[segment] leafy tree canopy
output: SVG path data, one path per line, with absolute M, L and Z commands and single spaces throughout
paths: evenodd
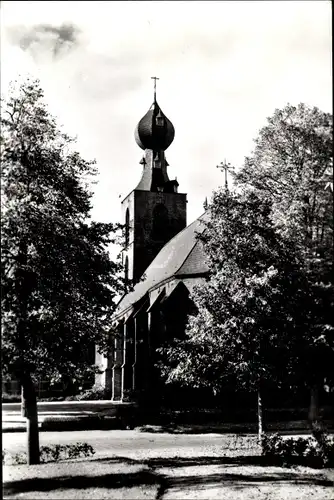
M 251 156 L 245 159 L 244 165 L 235 176 L 236 185 L 243 190 L 254 191 L 260 198 L 270 198 L 273 208 L 272 219 L 278 231 L 293 242 L 299 252 L 304 270 L 307 275 L 310 293 L 313 299 L 308 315 L 308 326 L 309 342 L 305 349 L 305 354 L 308 359 L 306 372 L 313 375 L 313 379 L 320 378 L 327 372 L 326 380 L 334 385 L 333 371 L 328 369 L 328 363 L 333 362 L 334 342 L 334 328 L 333 237 L 333 116 L 314 107 L 300 104 L 296 106 L 288 105 L 281 110 L 276 110 L 261 130 L 255 142 L 255 148 Z
M 108 245 L 116 239 L 117 225 L 94 222 L 90 218 L 92 192 L 90 185 L 96 173 L 94 162 L 86 161 L 74 150 L 74 140 L 61 131 L 48 111 L 43 99 L 43 92 L 38 81 L 27 81 L 18 88 L 14 84 L 7 102 L 2 101 L 1 132 L 1 226 L 2 264 L 1 268 L 2 340 L 2 365 L 5 372 L 21 379 L 27 374 L 56 380 L 63 375 L 75 376 L 90 368 L 91 362 L 88 352 L 95 344 L 106 347 L 106 337 L 114 307 L 114 300 L 122 287 L 119 263 L 111 261 L 108 252 Z
M 332 217 L 333 197 L 330 180 L 332 168 L 332 116 L 302 104 L 297 107 L 288 105 L 282 110 L 276 110 L 258 136 L 253 154 L 245 160 L 244 166 L 234 176 L 237 193 L 221 189 L 214 193 L 210 206 L 210 220 L 202 238 L 208 257 L 210 275 L 206 284 L 195 291 L 194 300 L 199 310 L 197 316 L 190 317 L 185 340 L 175 342 L 164 351 L 167 357 L 164 373 L 169 381 L 178 381 L 194 386 L 205 385 L 218 391 L 230 380 L 244 387 L 257 388 L 264 383 L 279 386 L 321 383 L 332 380 L 332 367 L 334 362 L 332 261 L 333 225 Z
M 260 131 L 255 141 L 255 148 L 252 154 L 246 158 L 243 166 L 235 176 L 236 184 L 243 189 L 253 190 L 261 197 L 270 198 L 273 205 L 273 219 L 276 225 L 298 244 L 307 255 L 308 261 L 312 260 L 318 277 L 328 280 L 331 272 L 333 241 L 333 119 L 331 114 L 309 107 L 300 103 L 297 107 L 288 105 L 281 110 L 276 110 L 272 117 L 268 118 L 267 123 Z M 322 269 L 317 263 L 322 258 Z
M 210 275 L 206 283 L 196 289 L 193 297 L 198 308 L 198 314 L 189 319 L 185 340 L 178 341 L 168 349 L 169 358 L 174 365 L 168 376 L 170 381 L 178 380 L 187 384 L 211 386 L 217 392 L 228 382 L 236 383 L 243 388 L 256 389 L 265 383 L 277 386 L 286 383 L 286 374 L 295 372 L 296 366 L 290 356 L 291 351 L 302 341 L 305 328 L 305 307 L 308 300 L 306 276 L 300 271 L 299 259 L 292 245 L 279 234 L 272 223 L 270 202 L 261 200 L 255 193 L 238 194 L 219 189 L 213 197 L 210 209 L 210 218 L 202 238 L 208 258 Z M 300 309 L 301 302 L 304 307 Z

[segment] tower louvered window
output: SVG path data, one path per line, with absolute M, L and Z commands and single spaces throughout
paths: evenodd
M 127 208 L 126 212 L 125 229 L 125 247 L 128 247 L 129 243 L 129 238 L 130 226 L 130 222 L 129 209 Z

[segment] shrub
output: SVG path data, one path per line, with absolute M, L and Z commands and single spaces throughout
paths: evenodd
M 317 468 L 326 467 L 330 467 L 334 465 L 334 438 L 328 436 L 323 432 L 317 438 L 313 436 L 309 438 L 284 438 L 278 434 L 264 435 L 262 439 L 262 455 L 266 457 L 271 461 L 279 462 L 287 465 L 296 464 L 302 464 Z
M 5 392 L 3 392 L 2 395 L 2 403 L 14 403 L 21 402 L 21 395 L 19 394 L 9 394 Z
M 53 396 L 49 397 L 44 397 L 38 398 L 38 402 L 54 402 L 63 401 L 67 399 L 62 396 Z
M 83 457 L 85 458 L 96 454 L 92 446 L 86 443 L 79 442 L 72 445 L 53 445 L 49 447 L 47 446 L 42 446 L 40 450 L 40 454 L 41 462 L 58 462 L 59 460 L 63 460 L 74 459 Z
M 135 389 L 137 390 L 130 389 L 126 389 L 128 390 L 124 390 L 123 399 L 124 402 L 133 402 L 141 404 L 145 404 L 150 397 L 145 390 L 141 390 Z
M 42 463 L 53 462 L 57 462 L 63 460 L 67 460 L 81 458 L 86 458 L 95 454 L 95 449 L 90 445 L 79 441 L 78 443 L 69 445 L 60 445 L 60 444 L 48 446 L 42 446 L 40 449 L 40 460 Z M 2 463 L 5 465 L 11 465 L 26 464 L 27 460 L 26 453 L 20 453 L 12 454 L 3 449 L 2 456 Z
M 109 399 L 111 398 L 111 394 L 109 390 L 108 390 L 104 387 L 97 385 L 96 385 L 91 388 L 84 391 L 77 395 L 73 396 L 69 396 L 64 399 L 66 400 L 79 401 L 100 400 Z
M 2 457 L 2 464 L 5 465 L 15 465 L 26 464 L 27 462 L 26 452 L 20 453 L 12 454 L 6 450 L 3 450 Z

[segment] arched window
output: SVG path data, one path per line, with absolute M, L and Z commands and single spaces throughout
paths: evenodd
M 153 211 L 152 238 L 157 241 L 166 239 L 166 235 L 168 231 L 169 221 L 167 208 L 162 204 L 157 204 Z
M 125 247 L 128 247 L 129 243 L 129 239 L 130 225 L 130 221 L 129 210 L 127 207 L 126 211 L 125 224 Z

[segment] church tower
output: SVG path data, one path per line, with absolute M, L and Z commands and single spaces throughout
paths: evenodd
M 165 155 L 165 151 L 171 144 L 174 138 L 175 131 L 172 123 L 163 113 L 156 100 L 156 78 L 154 77 L 155 82 L 154 89 L 154 100 L 152 106 L 138 124 L 135 131 L 135 139 L 137 144 L 145 152 L 140 162 L 142 169 L 141 179 L 136 187 L 122 202 L 122 214 L 125 227 L 125 246 L 123 252 L 123 262 L 125 266 L 126 279 L 133 283 L 137 283 L 147 268 L 165 244 L 174 236 L 186 227 L 186 194 L 178 193 L 178 180 L 169 180 L 167 169 L 168 165 Z

